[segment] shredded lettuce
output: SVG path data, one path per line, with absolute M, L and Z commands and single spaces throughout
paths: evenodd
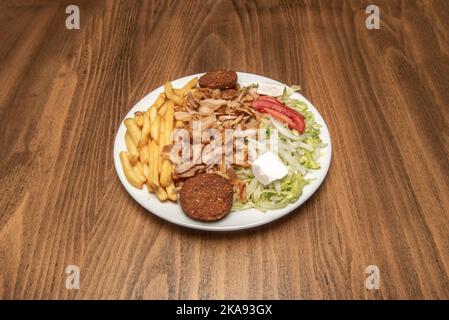
M 278 146 L 278 154 L 283 163 L 287 166 L 289 171 L 288 175 L 279 181 L 275 181 L 267 186 L 262 185 L 254 176 L 250 168 L 241 168 L 235 170 L 239 179 L 246 183 L 246 201 L 240 202 L 235 199 L 232 210 L 236 211 L 254 208 L 264 211 L 282 208 L 298 200 L 302 193 L 304 187 L 311 181 L 305 177 L 310 170 L 316 170 L 321 168 L 319 163 L 320 151 L 325 146 L 320 137 L 320 125 L 316 122 L 312 113 L 305 102 L 291 98 L 292 94 L 300 89 L 298 85 L 284 88 L 284 93 L 280 100 L 289 107 L 295 109 L 305 117 L 306 127 L 303 135 L 291 130 L 282 123 L 269 116 L 262 120 L 260 127 L 265 129 L 269 138 L 272 129 L 278 130 L 279 137 Z
M 301 173 L 290 174 L 280 181 L 274 182 L 268 186 L 264 186 L 253 177 L 250 169 L 239 170 L 237 174 L 240 178 L 247 183 L 247 188 L 248 198 L 244 203 L 236 201 L 234 202 L 232 210 L 237 211 L 252 208 L 256 208 L 263 211 L 282 208 L 298 199 L 302 193 L 303 188 L 308 182 Z
M 284 87 L 283 97 L 288 97 L 292 95 L 293 93 L 301 90 L 301 87 L 298 85 L 293 85 L 289 87 L 289 86 Z

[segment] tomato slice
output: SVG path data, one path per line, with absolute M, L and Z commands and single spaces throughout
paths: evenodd
M 268 101 L 282 105 L 282 103 L 277 99 L 273 97 L 269 96 L 258 96 L 260 97 L 256 100 L 259 101 Z
M 292 119 L 288 117 L 288 116 L 273 109 L 263 107 L 259 107 L 255 109 L 257 110 L 257 111 L 271 115 L 274 118 L 283 122 L 290 125 L 290 124 L 294 124 L 293 123 Z
M 290 129 L 294 129 L 301 133 L 303 133 L 305 129 L 305 120 L 304 116 L 295 110 L 290 108 L 283 104 L 278 100 L 272 97 L 266 96 L 261 96 L 256 100 L 252 103 L 252 107 L 257 111 L 269 114 L 276 119 L 281 121 L 287 124 Z
M 304 123 L 303 121 L 297 121 L 295 122 L 294 120 L 283 113 L 277 111 L 277 110 L 264 107 L 258 107 L 254 109 L 260 112 L 265 113 L 270 115 L 277 120 L 281 121 L 288 125 L 289 129 L 294 129 L 301 133 L 303 133 L 305 128 Z
M 288 107 L 275 98 L 267 96 L 260 96 L 254 103 L 253 101 L 253 105 L 257 106 L 258 105 L 263 105 L 267 107 L 273 108 L 279 111 L 288 115 L 293 118 L 298 117 L 304 119 L 304 116 L 295 110 L 291 108 Z

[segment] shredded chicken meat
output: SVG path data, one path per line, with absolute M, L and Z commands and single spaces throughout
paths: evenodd
M 201 131 L 204 132 L 210 128 L 218 129 L 223 137 L 226 129 L 242 130 L 258 128 L 261 116 L 258 112 L 251 108 L 251 102 L 259 97 L 256 88 L 251 87 L 237 88 L 224 90 L 205 88 L 197 88 L 188 93 L 184 102 L 181 106 L 176 106 L 174 116 L 177 121 L 177 127 L 188 130 L 192 137 L 193 127 L 193 121 L 200 121 L 201 125 Z M 217 173 L 227 178 L 234 184 L 236 195 L 239 200 L 243 200 L 245 196 L 245 184 L 237 179 L 237 177 L 231 165 L 224 165 L 224 160 L 219 164 L 208 164 L 199 162 L 185 164 L 181 162 L 174 165 L 173 177 L 178 188 L 185 179 L 203 172 Z M 214 141 L 206 141 L 202 138 L 202 144 L 203 148 Z M 169 147 L 164 152 L 165 158 L 169 153 Z M 247 162 L 239 165 L 246 167 L 250 165 Z

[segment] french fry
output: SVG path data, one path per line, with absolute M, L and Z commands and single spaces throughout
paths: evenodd
M 198 82 L 198 78 L 196 77 L 192 79 L 187 83 L 180 89 L 173 89 L 176 95 L 180 96 L 181 97 L 185 96 L 189 91 L 190 90 L 196 87 Z
M 160 93 L 155 103 L 155 105 L 157 108 L 158 109 L 164 104 L 166 97 L 165 93 L 161 92 L 163 93 Z
M 144 164 L 148 164 L 150 159 L 150 154 L 148 144 L 139 149 L 139 156 L 140 162 Z
M 151 111 L 153 108 L 158 109 L 163 105 L 166 100 L 166 96 L 163 92 L 159 94 L 155 102 L 151 107 L 147 109 L 145 113 L 148 113 L 146 114 L 150 115 Z M 152 120 L 155 118 L 151 119 Z
M 173 129 L 174 113 L 174 105 L 172 101 L 166 102 L 167 109 L 161 123 L 161 131 L 159 139 L 159 146 L 160 184 L 164 187 L 168 186 L 172 181 L 172 173 L 173 169 L 170 161 L 162 158 L 162 148 L 170 143 L 170 135 Z
M 172 87 L 171 83 L 168 80 L 165 84 L 165 93 L 168 99 L 172 101 L 176 104 L 178 105 L 182 105 L 183 101 L 183 99 L 175 94 Z
M 135 116 L 135 121 L 138 127 L 141 128 L 143 127 L 143 114 L 139 114 Z
M 158 147 L 157 156 L 158 154 L 157 160 L 156 160 L 158 164 L 158 172 L 160 175 L 162 167 L 162 163 L 164 159 L 162 158 L 162 154 L 163 148 L 162 144 L 159 144 Z
M 170 136 L 173 130 L 174 114 L 174 104 L 170 101 L 166 103 L 167 107 L 167 110 L 164 116 L 164 138 L 163 143 L 164 141 L 164 146 L 170 143 Z
M 149 166 L 146 162 L 143 166 L 143 173 L 144 177 L 148 180 L 149 174 Z
M 160 174 L 162 166 L 162 159 L 163 161 L 162 154 L 163 148 L 165 144 L 164 140 L 165 138 L 165 133 L 164 135 L 165 129 L 165 123 L 162 118 L 160 125 L 159 135 L 158 152 L 158 170 L 159 174 Z
M 180 97 L 183 97 L 184 95 L 185 94 L 183 89 L 181 88 L 173 88 L 173 90 L 174 94 Z
M 198 83 L 198 78 L 195 77 L 184 85 L 181 89 L 177 89 L 179 90 L 175 93 L 181 97 L 185 96 L 191 89 L 195 88 Z
M 139 160 L 134 167 L 134 170 L 136 174 L 139 178 L 144 180 L 145 182 L 146 178 L 144 177 L 143 170 L 143 165 Z
M 156 141 L 152 140 L 149 145 L 149 151 L 150 155 L 149 164 L 148 183 L 150 184 L 153 190 L 156 190 L 157 186 L 159 186 L 158 162 L 158 145 L 154 142 Z
M 172 183 L 172 166 L 171 162 L 167 159 L 163 159 L 162 162 L 160 173 L 160 178 L 159 178 L 161 186 L 166 187 Z
M 155 191 L 149 182 L 147 180 L 146 185 L 149 192 L 154 192 Z
M 143 117 L 143 125 L 141 133 L 141 135 L 138 146 L 141 147 L 147 145 L 148 140 L 150 136 L 151 126 L 150 119 L 148 114 L 144 113 L 142 117 Z
M 160 130 L 160 121 L 161 119 L 159 115 L 157 115 L 154 121 L 151 125 L 151 136 L 152 140 L 154 140 L 157 144 L 159 140 Z
M 139 157 L 139 151 L 137 148 L 128 131 L 127 131 L 125 135 L 125 142 L 128 152 L 128 156 L 129 160 L 131 163 L 135 163 L 138 161 Z
M 158 108 L 154 106 L 149 109 L 149 114 L 151 125 L 155 121 L 157 114 Z
M 139 189 L 142 189 L 143 183 L 146 181 L 139 175 L 138 175 L 134 169 L 129 161 L 127 152 L 123 151 L 119 154 L 125 176 L 130 184 L 135 187 Z
M 168 198 L 166 190 L 160 186 L 158 186 L 155 191 L 156 196 L 157 196 L 160 201 L 166 201 Z
M 134 111 L 134 119 L 139 127 L 142 127 L 143 121 L 142 122 L 143 118 L 142 117 L 144 112 L 140 111 L 136 111 L 135 113 Z M 140 123 L 137 123 L 138 122 Z
M 139 142 L 141 135 L 141 130 L 136 123 L 134 119 L 130 118 L 128 118 L 124 120 L 124 124 L 128 130 L 129 133 L 133 141 L 136 146 L 140 143 Z
M 177 201 L 177 195 L 174 190 L 175 190 L 175 186 L 173 181 L 166 187 L 167 197 L 172 201 Z
M 162 151 L 162 148 L 166 145 L 170 143 L 170 137 L 172 130 L 173 132 L 174 110 L 174 103 L 171 101 L 166 102 L 167 108 L 165 115 L 161 118 L 159 134 L 159 140 L 158 142 L 160 146 L 160 151 Z
M 196 87 L 198 83 L 198 78 L 196 77 L 192 79 L 183 86 L 182 89 L 191 89 Z
M 164 116 L 167 109 L 167 106 L 168 102 L 166 103 L 164 103 L 160 108 L 158 111 L 158 113 L 161 117 Z

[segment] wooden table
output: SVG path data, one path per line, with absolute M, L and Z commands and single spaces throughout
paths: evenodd
M 1 151 L 0 184 L 0 298 L 67 299 L 111 298 L 152 299 L 202 298 L 347 299 L 449 298 L 449 108 L 449 4 L 446 0 L 424 1 L 375 1 L 381 11 L 381 30 L 367 30 L 365 8 L 373 1 L 67 1 L 2 1 L 0 5 L 0 135 Z M 282 220 L 259 229 L 235 233 L 216 234 L 187 230 L 159 219 L 138 205 L 126 192 L 116 176 L 112 155 L 114 135 L 124 115 L 141 97 L 168 80 L 219 67 L 260 74 L 291 84 L 298 84 L 323 115 L 330 128 L 334 148 L 331 169 L 322 187 L 306 204 Z M 69 30 L 65 28 L 66 5 L 77 4 L 80 9 L 80 30 Z M 65 269 L 69 264 L 80 267 L 80 290 L 67 290 Z M 380 272 L 380 290 L 370 290 L 365 287 L 366 271 L 368 265 L 377 265 Z

